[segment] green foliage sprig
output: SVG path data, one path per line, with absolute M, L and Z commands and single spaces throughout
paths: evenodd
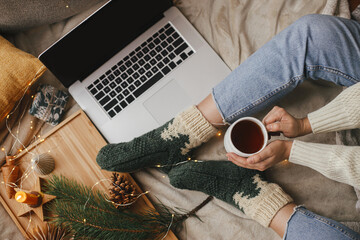
M 150 209 L 144 212 L 137 213 L 127 210 L 122 210 L 116 209 L 112 203 L 107 200 L 107 196 L 103 193 L 97 190 L 93 190 L 89 187 L 68 179 L 62 176 L 57 176 L 53 175 L 47 182 L 45 186 L 45 192 L 58 197 L 50 204 L 48 210 L 54 215 L 48 219 L 53 223 L 59 226 L 65 227 L 73 232 L 76 239 L 86 238 L 89 239 L 105 239 L 109 240 L 134 239 L 162 239 L 167 233 L 171 226 L 173 229 L 180 226 L 182 222 L 191 216 L 195 215 L 195 210 L 185 213 L 178 212 L 163 205 L 157 206 L 158 211 Z

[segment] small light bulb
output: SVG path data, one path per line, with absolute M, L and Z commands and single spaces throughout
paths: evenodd
M 217 136 L 221 136 L 222 135 L 221 131 L 218 131 L 217 134 Z

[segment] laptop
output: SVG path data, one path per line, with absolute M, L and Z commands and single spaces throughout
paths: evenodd
M 116 143 L 130 140 L 160 126 L 171 119 L 178 113 L 192 104 L 196 104 L 209 94 L 214 86 L 229 74 L 230 70 L 226 65 L 202 37 L 173 4 L 171 0 L 136 0 L 126 1 L 114 0 L 107 2 L 63 37 L 57 41 L 40 54 L 39 58 L 47 67 L 62 83 L 109 143 Z

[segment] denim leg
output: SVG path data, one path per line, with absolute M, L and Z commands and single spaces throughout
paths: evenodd
M 230 123 L 241 117 L 251 115 L 274 103 L 290 92 L 306 78 L 327 80 L 343 86 L 350 86 L 360 81 L 360 23 L 355 21 L 331 16 L 314 14 L 302 17 L 277 35 L 236 68 L 233 72 L 220 83 L 213 88 L 212 94 L 217 107 L 225 122 Z
M 333 220 L 315 214 L 303 207 L 297 207 L 289 220 L 287 224 L 287 228 L 283 238 L 285 240 L 302 240 L 306 239 L 311 240 L 311 239 L 322 240 L 351 240 L 360 239 L 360 234 L 355 232 L 347 227 Z

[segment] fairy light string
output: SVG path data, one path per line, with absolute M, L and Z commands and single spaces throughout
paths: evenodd
M 12 110 L 6 115 L 5 120 L 5 126 L 9 133 L 13 138 L 13 142 L 8 150 L 4 147 L 6 146 L 1 147 L 1 150 L 4 154 L 4 156 L 9 156 L 12 152 L 14 157 L 11 161 L 15 161 L 26 153 L 28 153 L 35 157 L 35 153 L 29 151 L 25 144 L 21 140 L 19 135 L 22 127 L 21 123 L 25 115 L 28 104 L 23 108 L 26 109 L 20 113 L 17 123 L 10 127 L 10 117 L 13 116 L 23 102 L 24 97 L 26 96 L 32 84 L 45 67 L 46 66 L 41 66 L 35 74 L 32 80 L 27 84 L 21 97 L 17 102 Z M 1 181 L 1 184 L 3 184 L 7 187 L 17 188 L 22 192 L 23 184 L 27 179 L 34 171 L 32 167 L 28 166 L 23 172 L 22 176 L 14 182 L 9 183 L 10 177 L 15 169 L 16 168 L 15 164 L 14 164 L 11 170 L 9 175 L 5 181 Z M 32 221 L 32 215 L 30 211 L 28 224 L 25 231 L 28 231 L 31 225 Z M 30 124 L 30 130 L 34 130 L 33 122 L 31 119 Z M 31 139 L 30 144 L 37 141 L 35 134 L 32 141 Z M 20 146 L 16 152 L 15 149 L 18 145 Z M 16 166 L 20 164 L 20 162 L 16 162 Z M 40 139 L 39 143 L 43 142 L 45 139 L 42 141 Z M 39 140 L 41 137 L 39 134 L 38 136 Z M 33 94 L 30 98 L 34 98 Z M 15 132 L 12 131 L 13 128 Z
M 27 227 L 25 231 L 25 232 L 29 232 L 28 231 L 31 225 L 32 220 L 32 216 L 31 212 L 33 211 L 30 211 L 29 214 L 29 221 L 27 225 Z
M 158 164 L 153 167 L 157 168 L 170 167 L 174 167 L 180 165 L 190 162 L 195 162 L 195 163 L 199 162 L 203 162 L 204 161 L 200 160 L 193 159 L 189 157 L 187 160 L 183 161 L 173 164 L 163 164 L 165 165 Z
M 122 204 L 115 203 L 115 202 L 110 200 L 106 198 L 104 199 L 108 202 L 112 202 L 111 203 L 117 206 L 124 207 L 130 206 L 131 205 L 135 203 L 140 197 L 149 193 L 151 191 L 146 191 L 137 195 L 135 200 L 130 203 Z M 133 194 L 131 194 L 131 196 L 136 196 Z
M 24 118 L 26 111 L 23 111 L 20 116 L 17 126 L 13 129 L 17 130 L 14 134 L 10 125 L 10 117 L 16 112 L 29 89 L 32 85 L 33 81 L 37 78 L 38 74 L 43 70 L 44 66 L 42 66 L 36 73 L 32 81 L 26 87 L 22 96 L 13 109 L 5 118 L 5 124 L 8 131 L 10 135 L 14 138 L 14 142 L 8 151 L 4 146 L 0 149 L 6 156 L 14 151 L 17 145 L 21 145 L 14 155 L 15 156 L 14 161 L 25 155 L 25 153 L 29 153 L 33 158 L 37 153 L 30 151 L 26 145 L 22 142 L 19 135 L 20 133 L 22 119 Z M 6 183 L 2 180 L 1 183 L 22 190 L 23 184 L 34 172 L 34 165 L 30 165 L 23 171 L 23 175 L 14 183 Z M 122 204 L 116 203 L 112 201 L 105 196 L 105 200 L 117 206 L 126 207 L 135 203 L 139 199 L 143 196 L 149 193 L 151 191 L 146 191 L 135 196 L 135 200 L 130 203 Z M 171 166 L 176 166 L 184 164 L 190 162 L 204 162 L 200 160 L 193 159 L 189 157 L 187 160 L 173 164 L 167 164 L 163 165 L 159 164 L 153 167 L 159 168 Z M 30 142 L 35 144 L 35 151 L 38 144 L 43 143 L 47 138 L 41 138 L 41 134 L 33 136 Z M 174 222 L 174 214 L 172 214 L 171 219 L 166 232 L 162 239 L 165 239 L 169 233 Z M 105 181 L 110 181 L 110 179 L 102 179 L 97 182 L 91 187 L 91 191 L 99 184 Z M 32 217 L 30 211 L 28 226 L 27 224 L 26 232 L 30 228 L 32 221 Z M 85 211 L 91 196 L 90 192 L 83 207 Z M 34 130 L 33 121 L 30 121 L 30 130 Z M 215 135 L 219 137 L 222 136 L 222 132 L 219 130 Z M 85 218 L 82 222 L 86 225 L 90 225 Z M 213 123 L 213 125 L 225 125 L 227 124 L 221 123 Z M 15 170 L 15 165 L 11 171 L 11 174 Z M 121 231 L 126 231 L 125 229 L 121 229 Z M 33 94 L 30 98 L 34 98 Z M 8 178 L 9 181 L 9 175 Z M 135 195 L 131 194 L 133 196 Z
M 162 237 L 161 240 L 165 239 L 167 236 L 170 230 L 174 220 L 174 216 L 176 215 L 172 214 L 171 222 L 170 223 L 164 236 L 163 235 L 163 239 Z
M 117 206 L 123 207 L 132 205 L 133 204 L 142 196 L 147 194 L 151 191 L 146 191 L 142 193 L 141 193 L 136 196 L 135 200 L 130 203 L 124 204 L 119 204 L 112 201 L 105 196 L 105 200 L 108 202 L 110 202 Z M 106 178 L 107 179 L 102 179 L 95 183 L 91 188 L 91 192 L 93 191 L 94 187 L 102 182 L 107 181 L 111 181 L 110 179 Z M 83 207 L 85 211 L 86 206 L 88 203 L 91 197 L 91 193 L 89 193 L 88 197 Z M 119 185 L 115 184 L 113 185 L 122 188 Z M 134 196 L 134 194 L 130 194 L 133 196 Z
M 33 78 L 27 85 L 21 97 L 11 112 L 6 116 L 5 121 L 6 127 L 10 135 L 14 138 L 14 142 L 12 146 L 8 152 L 3 151 L 8 154 L 12 152 L 16 145 L 18 143 L 21 147 L 15 155 L 16 156 L 24 150 L 27 152 L 29 152 L 27 148 L 24 143 L 20 140 L 19 135 L 20 128 L 21 124 L 21 120 L 22 120 L 24 116 L 26 111 L 23 111 L 20 117 L 17 128 L 16 135 L 13 133 L 9 125 L 9 119 L 16 111 L 19 107 L 27 93 L 32 84 L 45 67 L 46 66 L 41 66 L 35 74 Z M 14 161 L 17 158 L 15 157 Z

